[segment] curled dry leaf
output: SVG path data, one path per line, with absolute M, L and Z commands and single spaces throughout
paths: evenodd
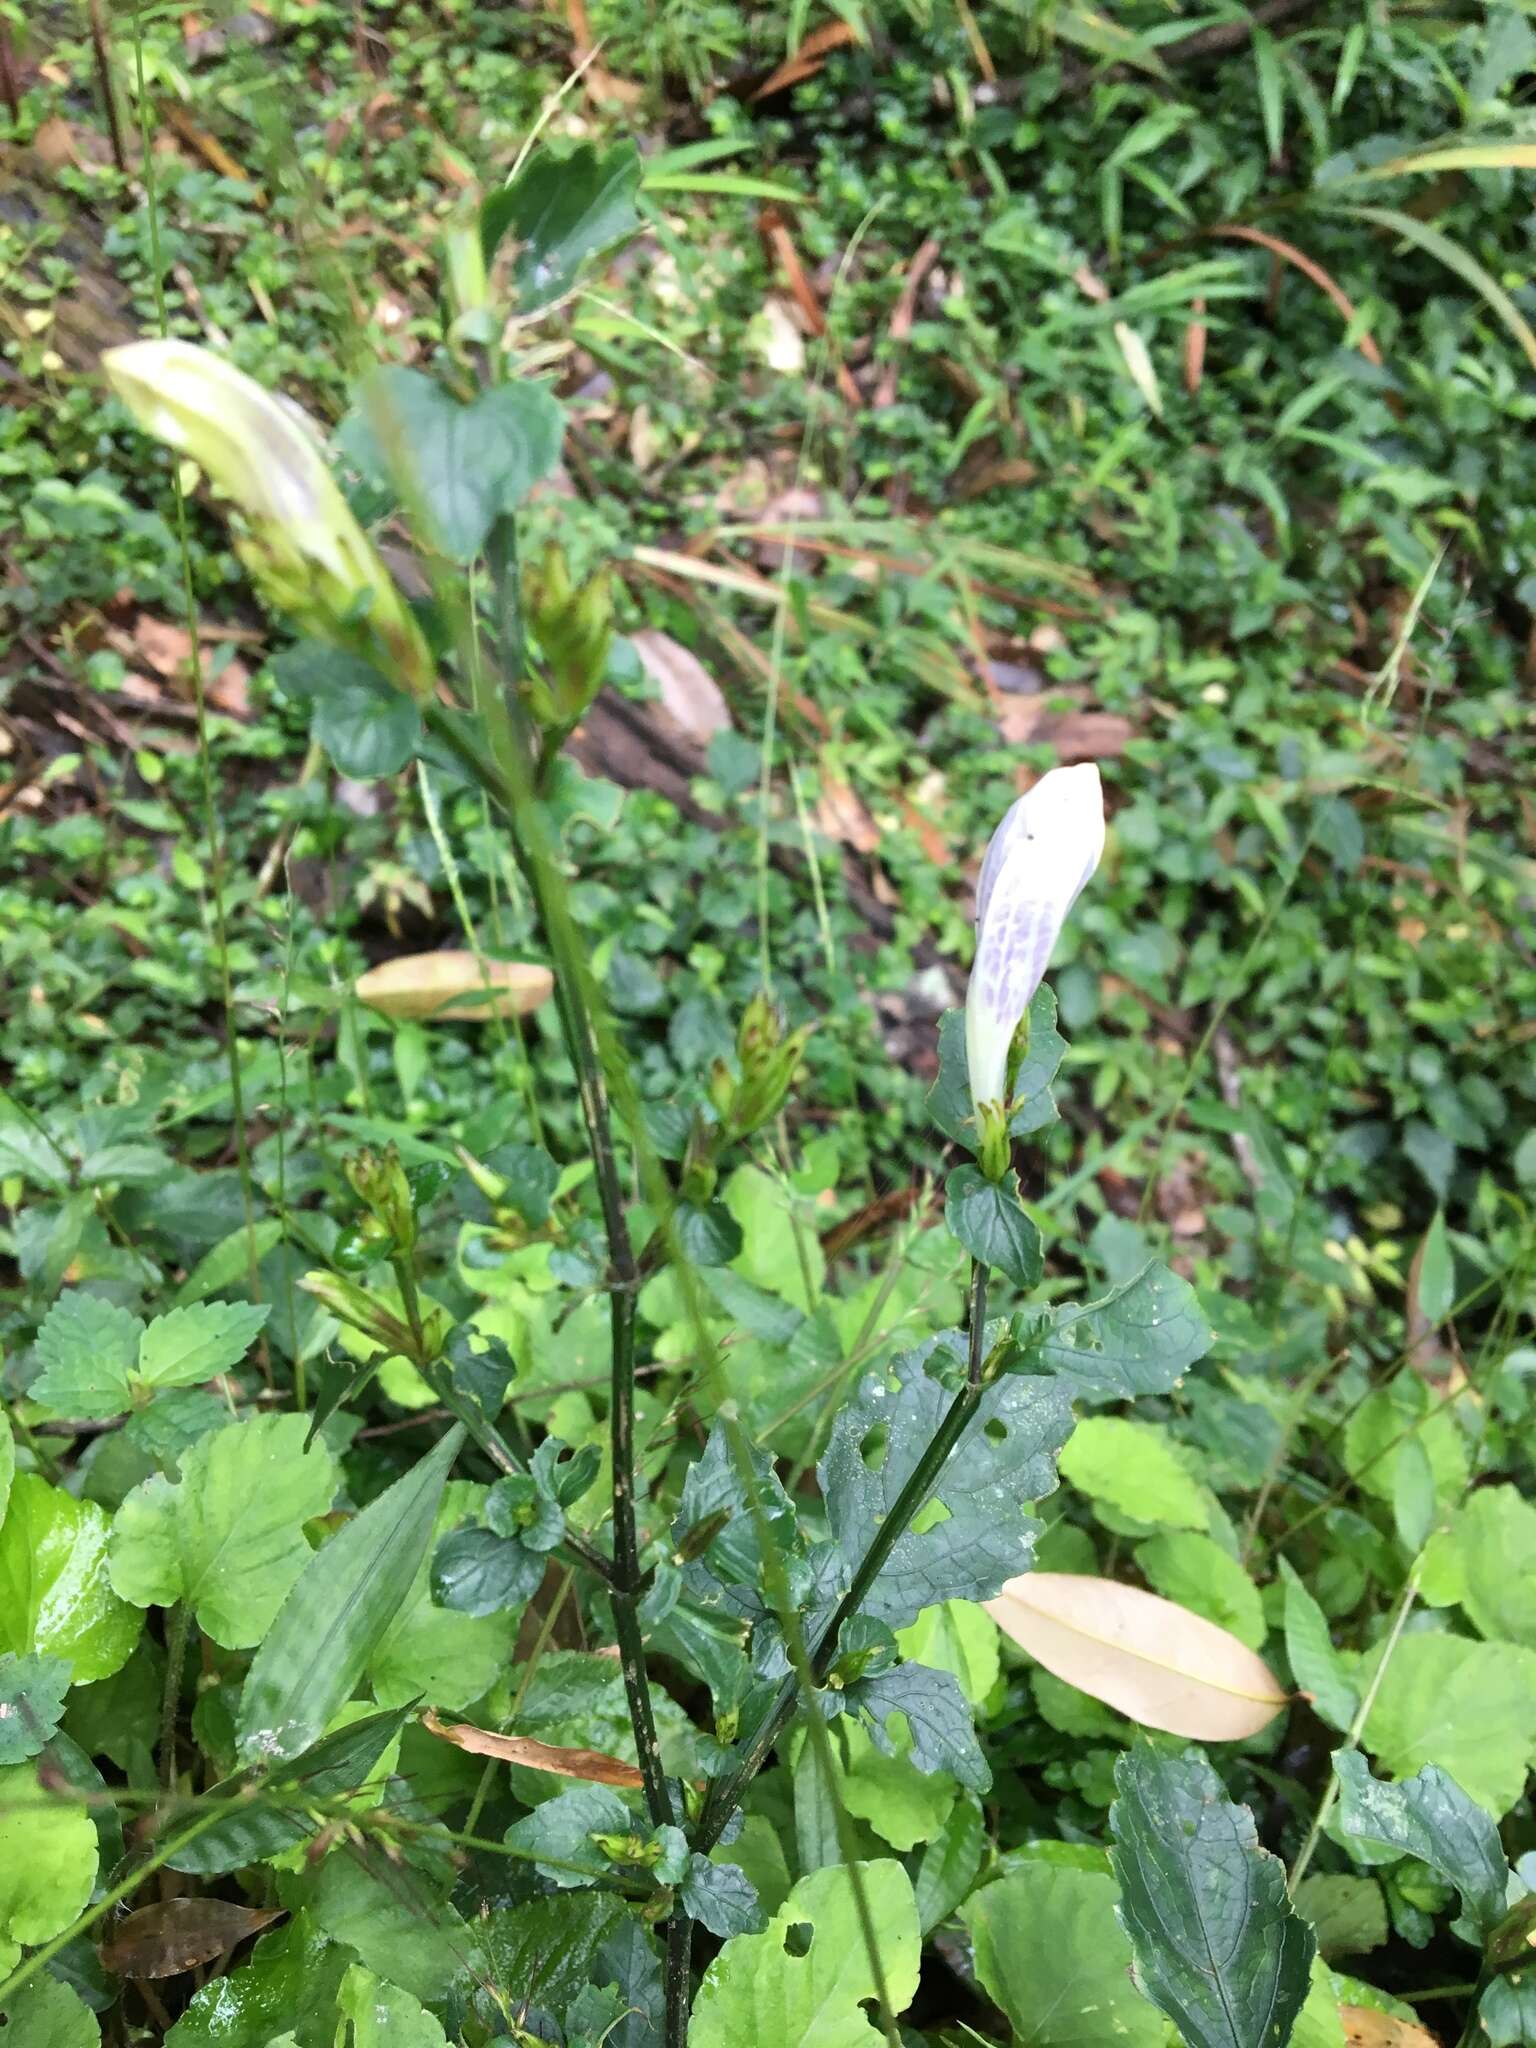
M 1436 2037 L 1417 2024 L 1371 2008 L 1346 2005 L 1340 2008 L 1347 2048 L 1439 2048 Z
M 629 637 L 646 673 L 657 684 L 663 706 L 690 737 L 703 744 L 730 725 L 730 715 L 723 693 L 695 655 L 671 636 L 654 628 L 640 628 Z
M 1287 1703 L 1288 1695 L 1261 1658 L 1231 1634 L 1176 1603 L 1136 1588 L 1096 1576 L 1034 1572 L 1010 1581 L 986 1609 L 1004 1632 L 1054 1675 L 1143 1725 L 1202 1741 L 1234 1741 L 1259 1732 Z
M 382 963 L 360 977 L 354 987 L 359 999 L 387 1017 L 441 1021 L 483 1020 L 493 1015 L 525 1015 L 538 1008 L 553 992 L 553 978 L 547 967 L 526 963 L 479 959 L 466 949 L 448 949 L 406 956 Z
M 118 1924 L 100 1949 L 101 1964 L 115 1975 L 142 1979 L 163 1978 L 186 1972 L 221 1955 L 282 1916 L 282 1910 L 259 1910 L 215 1898 L 181 1897 L 133 1912 Z
M 530 1738 L 502 1735 L 462 1723 L 444 1723 L 430 1710 L 423 1715 L 422 1725 L 432 1734 L 465 1751 L 575 1779 L 627 1788 L 639 1788 L 644 1782 L 640 1771 L 625 1761 L 600 1751 L 550 1746 Z

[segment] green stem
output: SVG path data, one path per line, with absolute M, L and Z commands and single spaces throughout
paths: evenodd
M 161 1779 L 167 1789 L 174 1789 L 176 1780 L 176 1728 L 191 1613 L 184 1602 L 178 1602 L 168 1611 L 166 1625 L 166 1647 L 167 1657 L 160 1729 Z
M 971 1421 L 983 1391 L 987 1268 L 973 1260 L 969 1296 L 967 1378 L 859 1564 L 849 1588 L 815 1646 L 810 1669 L 819 1685 L 835 1660 L 840 1630 L 865 1599 L 897 1542 L 928 1499 L 939 1475 Z M 706 1853 L 717 1842 L 746 1787 L 772 1751 L 797 1706 L 801 1689 L 799 1675 L 790 1675 L 764 1715 L 734 1770 L 713 1785 L 698 1824 L 696 1846 Z

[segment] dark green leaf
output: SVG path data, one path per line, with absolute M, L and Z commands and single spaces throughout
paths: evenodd
M 1057 1486 L 1056 1455 L 1072 1430 L 1069 1392 L 1056 1380 L 1007 1375 L 985 1390 L 916 1524 L 899 1538 L 863 1609 L 897 1628 L 911 1623 L 924 1608 L 950 1598 L 984 1600 L 994 1596 L 1006 1580 L 1028 1569 L 1039 1525 L 1025 1509 Z M 930 1340 L 864 1380 L 855 1397 L 840 1410 L 818 1473 L 846 1584 L 935 1434 L 965 1370 L 965 1340 L 952 1332 Z M 945 1367 L 952 1377 L 948 1387 L 936 1375 Z
M 684 1577 L 690 1596 L 706 1609 L 725 1609 L 752 1620 L 771 1611 L 764 1585 L 764 1564 L 759 1539 L 759 1517 L 763 1517 L 782 1554 L 793 1555 L 799 1548 L 797 1520 L 768 1455 L 753 1451 L 749 1464 L 756 1496 L 756 1512 L 723 1424 L 716 1424 L 701 1455 L 688 1467 L 672 1532 L 673 1543 L 686 1560 Z
M 740 1254 L 743 1243 L 741 1227 L 724 1203 L 716 1201 L 703 1208 L 687 1203 L 680 1204 L 673 1219 L 680 1253 L 691 1264 L 702 1267 L 724 1267 Z
M 481 213 L 482 242 L 488 264 L 505 236 L 511 233 L 517 247 L 512 273 L 520 311 L 529 314 L 570 292 L 585 261 L 631 235 L 639 225 L 636 204 L 642 166 L 633 144 L 622 141 L 600 154 L 592 144 L 583 144 L 563 155 L 541 150 L 513 182 L 488 196 Z
M 532 1228 L 542 1227 L 549 1219 L 552 1200 L 561 1175 L 558 1164 L 543 1147 L 519 1142 L 497 1146 L 483 1162 L 506 1183 L 504 1197 Z
M 984 1266 L 1000 1271 L 1020 1289 L 1029 1289 L 1038 1284 L 1043 1267 L 1039 1233 L 1022 1208 L 1017 1175 L 1010 1169 L 1000 1183 L 989 1182 L 974 1165 L 961 1165 L 950 1174 L 946 1188 L 946 1223 L 952 1235 Z
M 70 1985 L 44 1973 L 34 1978 L 0 2006 L 0 2014 L 7 2023 L 3 2036 L 8 2048 L 98 2048 L 101 2038 L 100 2026 L 92 2011 Z
M 474 1617 L 524 1607 L 542 1583 L 547 1566 L 547 1554 L 529 1550 L 516 1537 L 506 1538 L 482 1527 L 457 1530 L 443 1537 L 434 1553 L 431 1584 L 433 1598 L 442 1606 Z
M 598 1784 L 580 1784 L 539 1805 L 532 1813 L 509 1828 L 504 1838 L 509 1848 L 533 1859 L 540 1873 L 562 1889 L 583 1886 L 611 1872 L 610 1860 L 590 1839 L 595 1835 L 626 1834 L 634 1830 L 636 1817 L 617 1792 Z
M 276 678 L 285 690 L 308 699 L 313 705 L 312 733 L 341 773 L 360 781 L 397 773 L 415 754 L 422 739 L 422 721 L 416 702 L 366 662 L 342 650 L 316 642 L 303 642 L 280 655 L 273 665 Z
M 1173 2022 L 1192 2048 L 1277 2048 L 1286 2041 L 1306 1995 L 1316 1941 L 1286 1900 L 1284 1866 L 1259 1846 L 1251 1812 L 1227 1800 L 1219 1778 L 1196 1749 L 1172 1758 L 1141 1748 L 1120 1757 L 1115 1770 L 1117 1798 L 1111 1812 L 1112 1862 L 1121 1890 L 1120 1914 L 1133 1948 L 1138 1984 Z
M 1418 1858 L 1459 1890 L 1468 1916 L 1485 1937 L 1504 1915 L 1509 1873 L 1495 1822 L 1444 1770 L 1428 1765 L 1412 1776 L 1390 1784 L 1376 1779 L 1359 1751 L 1338 1751 L 1332 1760 L 1340 1789 L 1340 1827 L 1351 1840 Z
M 516 1364 L 508 1347 L 501 1339 L 488 1336 L 462 1324 L 451 1334 L 446 1350 L 455 1392 L 476 1404 L 487 1420 L 495 1420 L 504 1404 L 507 1387 L 516 1375 Z
M 629 1917 L 623 1904 L 611 1894 L 587 1892 L 575 1897 L 544 1896 L 513 1907 L 496 1907 L 475 1926 L 486 1962 L 488 1989 L 499 1992 L 506 2005 L 498 2009 L 483 1993 L 477 1996 L 476 2005 L 486 2004 L 485 2019 L 494 2023 L 507 2006 L 516 2011 L 523 2001 L 563 2026 L 569 2008 L 588 1985 L 603 1976 L 596 1958 L 605 1941 L 615 1934 Z
M 706 1855 L 692 1854 L 678 1892 L 685 1911 L 712 1933 L 723 1938 L 734 1935 L 756 1933 L 766 1925 L 766 1918 L 758 1901 L 756 1891 L 745 1872 L 737 1864 L 712 1862 Z
M 17 1764 L 41 1752 L 61 1720 L 72 1667 L 67 1660 L 46 1656 L 21 1656 L 8 1653 L 0 1656 L 0 1767 Z
M 212 1788 L 209 1803 L 238 1799 L 242 1802 L 169 1859 L 172 1869 L 205 1877 L 219 1876 L 277 1855 L 313 1836 L 317 1825 L 309 1811 L 357 1791 L 414 1711 L 412 1705 L 375 1713 L 337 1730 L 267 1777 L 244 1771 Z
M 1058 1309 L 1030 1349 L 1030 1363 L 1040 1362 L 1069 1382 L 1075 1397 L 1091 1402 L 1131 1399 L 1168 1391 L 1209 1348 L 1213 1337 L 1190 1284 L 1155 1261 L 1096 1303 Z
M 166 2048 L 262 2048 L 283 2033 L 296 2033 L 305 2048 L 334 2036 L 337 1992 L 351 1958 L 346 1950 L 332 1943 L 308 1912 L 297 1913 L 285 1926 L 259 1939 L 247 1964 L 213 1979 L 195 1993 L 187 2009 L 165 2037 Z
M 923 1772 L 945 1771 L 964 1787 L 980 1793 L 991 1788 L 991 1772 L 976 1740 L 972 1710 L 952 1673 L 905 1661 L 889 1670 L 859 1681 L 846 1689 L 845 1699 L 867 1719 L 871 1738 L 884 1755 L 896 1754 L 896 1746 L 886 1728 L 887 1718 L 898 1713 L 905 1717 L 911 1733 L 911 1761 Z
M 239 1752 L 248 1761 L 291 1759 L 317 1743 L 337 1709 L 350 1697 L 380 1642 L 407 1598 L 427 1548 L 443 1487 L 465 1432 L 457 1426 L 428 1454 L 333 1537 L 305 1568 L 252 1662 L 242 1695 L 238 1729 Z
M 978 1797 L 964 1792 L 954 1805 L 941 1833 L 923 1847 L 920 1857 L 909 1860 L 922 1931 L 925 1936 L 949 1917 L 969 1894 L 979 1872 L 987 1839 L 986 1820 Z
M 368 1968 L 400 1985 L 424 2003 L 442 1998 L 461 1975 L 478 1974 L 480 1959 L 476 1937 L 444 1894 L 446 1889 L 409 1862 L 389 1859 L 375 1848 L 351 1845 L 331 1851 L 320 1865 L 310 1909 L 321 1927 L 335 1940 L 354 1950 Z
M 409 516 L 432 546 L 456 562 L 470 562 L 479 552 L 497 518 L 512 511 L 558 459 L 564 419 L 562 408 L 545 387 L 525 382 L 497 385 L 465 405 L 426 373 L 388 364 L 371 372 L 362 389 L 361 406 L 383 464 Z

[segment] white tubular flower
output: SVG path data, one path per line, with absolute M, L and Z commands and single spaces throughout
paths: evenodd
M 276 608 L 294 615 L 307 630 L 362 652 L 415 695 L 432 688 L 433 666 L 415 621 L 326 467 L 318 431 L 299 408 L 272 395 L 217 353 L 181 340 L 146 340 L 109 350 L 101 357 L 106 376 L 143 429 L 200 466 L 215 491 L 232 502 L 247 521 L 248 533 L 236 538 L 237 551 Z
M 1105 837 L 1102 789 L 1097 767 L 1092 763 L 1052 770 L 1010 808 L 989 843 L 978 883 L 975 956 L 966 1002 L 966 1044 L 972 1099 L 979 1117 L 988 1106 L 1001 1111 L 1007 1088 L 1008 1058 L 1014 1035 L 1041 981 L 1067 915 L 1101 859 Z

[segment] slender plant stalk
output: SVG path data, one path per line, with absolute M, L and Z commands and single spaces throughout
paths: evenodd
M 186 1601 L 179 1601 L 169 1611 L 166 1622 L 166 1666 L 160 1732 L 161 1779 L 167 1789 L 173 1789 L 176 1782 L 176 1728 L 189 1630 L 190 1614 Z
M 938 1477 L 973 1416 L 983 1390 L 982 1374 L 985 1358 L 986 1267 L 973 1260 L 969 1293 L 967 1378 L 859 1564 L 849 1588 L 825 1628 L 812 1654 L 811 1667 L 814 1680 L 820 1684 L 835 1659 L 839 1634 L 845 1622 L 858 1610 L 898 1541 L 927 1500 Z M 786 1680 L 755 1731 L 735 1769 L 717 1781 L 706 1800 L 697 1829 L 696 1846 L 706 1853 L 719 1839 L 746 1788 L 773 1749 L 798 1704 L 801 1683 L 797 1673 Z

